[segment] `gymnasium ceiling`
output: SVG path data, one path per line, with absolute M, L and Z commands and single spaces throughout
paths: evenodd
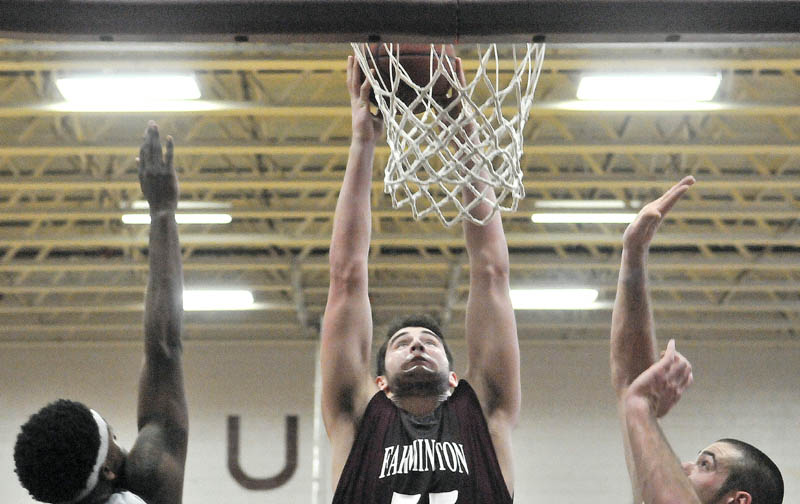
M 226 225 L 181 225 L 186 288 L 245 287 L 254 291 L 257 309 L 231 312 L 186 312 L 186 340 L 316 339 L 329 283 L 327 256 L 333 212 L 347 157 L 350 125 L 344 70 L 349 45 L 191 45 L 46 43 L 1 40 L 0 53 L 0 341 L 140 340 L 147 269 L 147 226 L 123 224 L 120 219 L 130 202 L 141 199 L 134 160 L 148 119 L 156 119 L 163 134 L 174 135 L 182 199 L 230 203 L 233 222 Z M 662 226 L 650 255 L 651 288 L 659 336 L 701 340 L 796 340 L 800 320 L 800 45 L 639 45 L 549 46 L 527 131 L 523 165 L 527 197 L 516 212 L 503 217 L 512 259 L 512 287 L 591 287 L 599 289 L 601 309 L 576 311 L 517 311 L 521 340 L 607 339 L 624 224 L 532 224 L 530 216 L 536 201 L 558 199 L 649 201 L 688 173 L 699 180 Z M 450 321 L 449 333 L 461 334 L 468 283 L 461 228 L 446 229 L 436 220 L 412 221 L 409 209 L 394 210 L 383 191 L 382 172 L 388 150 L 382 142 L 375 162 L 373 244 L 370 262 L 371 301 L 378 328 L 394 316 L 413 311 L 432 311 Z M 709 112 L 578 112 L 559 109 L 557 103 L 573 99 L 580 73 L 601 70 L 721 72 L 720 109 Z M 57 76 L 86 72 L 194 71 L 205 99 L 222 102 L 219 109 L 203 112 L 67 113 L 50 106 L 61 99 L 53 83 Z

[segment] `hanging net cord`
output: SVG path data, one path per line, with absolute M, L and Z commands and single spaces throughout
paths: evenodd
M 533 96 L 544 55 L 544 45 L 511 46 L 511 55 L 501 58 L 496 45 L 478 46 L 479 65 L 475 76 L 464 85 L 459 81 L 454 61 L 446 55 L 445 46 L 430 45 L 429 81 L 423 86 L 416 85 L 402 65 L 397 44 L 385 44 L 388 72 L 370 72 L 371 68 L 380 68 L 372 51 L 364 44 L 352 44 L 363 74 L 370 80 L 376 102 L 384 120 L 390 153 L 385 170 L 384 191 L 391 195 L 394 208 L 409 205 L 416 220 L 433 213 L 448 227 L 464 219 L 479 225 L 485 224 L 499 211 L 515 211 L 524 194 L 520 161 L 523 151 L 523 130 L 533 102 Z M 445 78 L 452 89 L 447 97 L 434 96 L 434 86 Z

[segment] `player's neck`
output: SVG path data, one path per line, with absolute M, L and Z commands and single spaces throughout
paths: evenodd
M 395 398 L 394 401 L 397 406 L 412 415 L 418 417 L 426 416 L 432 414 L 439 405 L 443 402 L 443 398 L 436 396 L 430 397 L 417 397 Z
M 399 408 L 416 417 L 420 417 L 429 415 L 433 413 L 439 405 L 447 399 L 448 394 L 440 395 L 435 394 L 420 396 L 415 395 L 409 396 L 397 396 L 387 392 L 387 395 Z

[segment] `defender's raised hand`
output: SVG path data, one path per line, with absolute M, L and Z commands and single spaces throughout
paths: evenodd
M 646 205 L 639 213 L 636 218 L 627 228 L 623 236 L 623 247 L 628 250 L 638 252 L 646 251 L 664 217 L 674 205 L 695 181 L 694 177 L 688 175 L 667 191 L 659 198 Z
M 347 85 L 350 95 L 352 119 L 352 140 L 374 143 L 382 136 L 384 127 L 382 119 L 379 114 L 372 114 L 370 110 L 370 102 L 369 98 L 371 89 L 369 80 L 362 76 L 361 68 L 355 57 L 351 55 L 348 59 L 347 66 Z
M 171 136 L 167 136 L 166 147 L 166 155 L 162 157 L 162 148 L 160 142 L 158 127 L 154 121 L 149 121 L 145 134 L 144 142 L 141 147 L 138 162 L 138 171 L 141 188 L 148 202 L 151 211 L 176 210 L 179 193 L 177 177 L 173 165 L 173 141 Z
M 682 394 L 693 382 L 692 368 L 687 359 L 675 349 L 675 340 L 670 340 L 665 351 L 660 360 L 656 362 L 641 374 L 631 384 L 627 392 L 627 401 L 645 401 L 657 418 L 663 417 L 679 401 Z

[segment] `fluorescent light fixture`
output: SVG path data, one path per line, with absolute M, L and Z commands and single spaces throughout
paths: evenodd
M 184 290 L 183 295 L 183 303 L 185 311 L 203 311 L 226 310 L 241 310 L 252 308 L 254 304 L 254 299 L 252 293 L 246 290 Z
M 535 202 L 535 208 L 560 209 L 622 209 L 639 207 L 641 203 L 639 200 L 632 200 L 628 203 L 622 200 L 540 200 Z
M 559 110 L 583 112 L 588 111 L 613 111 L 632 112 L 665 111 L 692 112 L 715 111 L 735 108 L 729 103 L 723 103 L 707 101 L 667 100 L 656 100 L 627 101 L 619 100 L 570 100 L 554 103 L 551 108 Z
M 180 210 L 191 210 L 216 209 L 231 208 L 232 204 L 228 202 L 198 201 L 179 201 L 176 207 Z M 121 203 L 121 207 L 136 210 L 149 210 L 149 203 L 145 200 L 135 200 L 129 204 L 125 203 Z
M 230 214 L 176 214 L 176 222 L 179 224 L 227 224 L 231 222 L 232 218 Z
M 216 101 L 200 100 L 159 100 L 150 102 L 126 100 L 117 102 L 79 102 L 67 101 L 47 104 L 37 107 L 41 110 L 68 113 L 139 113 L 164 112 L 210 112 L 229 109 L 224 103 Z
M 560 310 L 583 309 L 594 309 L 598 307 L 595 302 L 598 296 L 598 291 L 594 289 L 580 288 L 567 288 L 563 289 L 511 289 L 510 294 L 513 308 L 531 310 Z
M 197 214 L 176 214 L 175 219 L 178 224 L 229 224 L 232 220 L 231 214 Z M 124 224 L 150 224 L 150 215 L 146 214 L 123 214 L 121 219 Z
M 201 95 L 198 85 L 193 75 L 141 74 L 143 75 L 90 75 L 60 78 L 56 80 L 56 86 L 67 102 L 87 105 L 91 111 L 93 106 L 98 110 L 107 110 L 115 107 L 122 108 L 134 106 L 138 109 L 156 104 L 159 108 L 175 101 L 199 99 Z
M 574 223 L 631 223 L 636 217 L 637 213 L 534 213 L 531 217 L 532 222 L 537 223 L 557 224 Z
M 631 102 L 704 101 L 712 100 L 718 89 L 721 82 L 721 74 L 676 74 L 672 73 L 654 74 L 597 74 L 583 76 L 578 87 L 577 98 L 581 100 L 602 100 L 624 102 Z

